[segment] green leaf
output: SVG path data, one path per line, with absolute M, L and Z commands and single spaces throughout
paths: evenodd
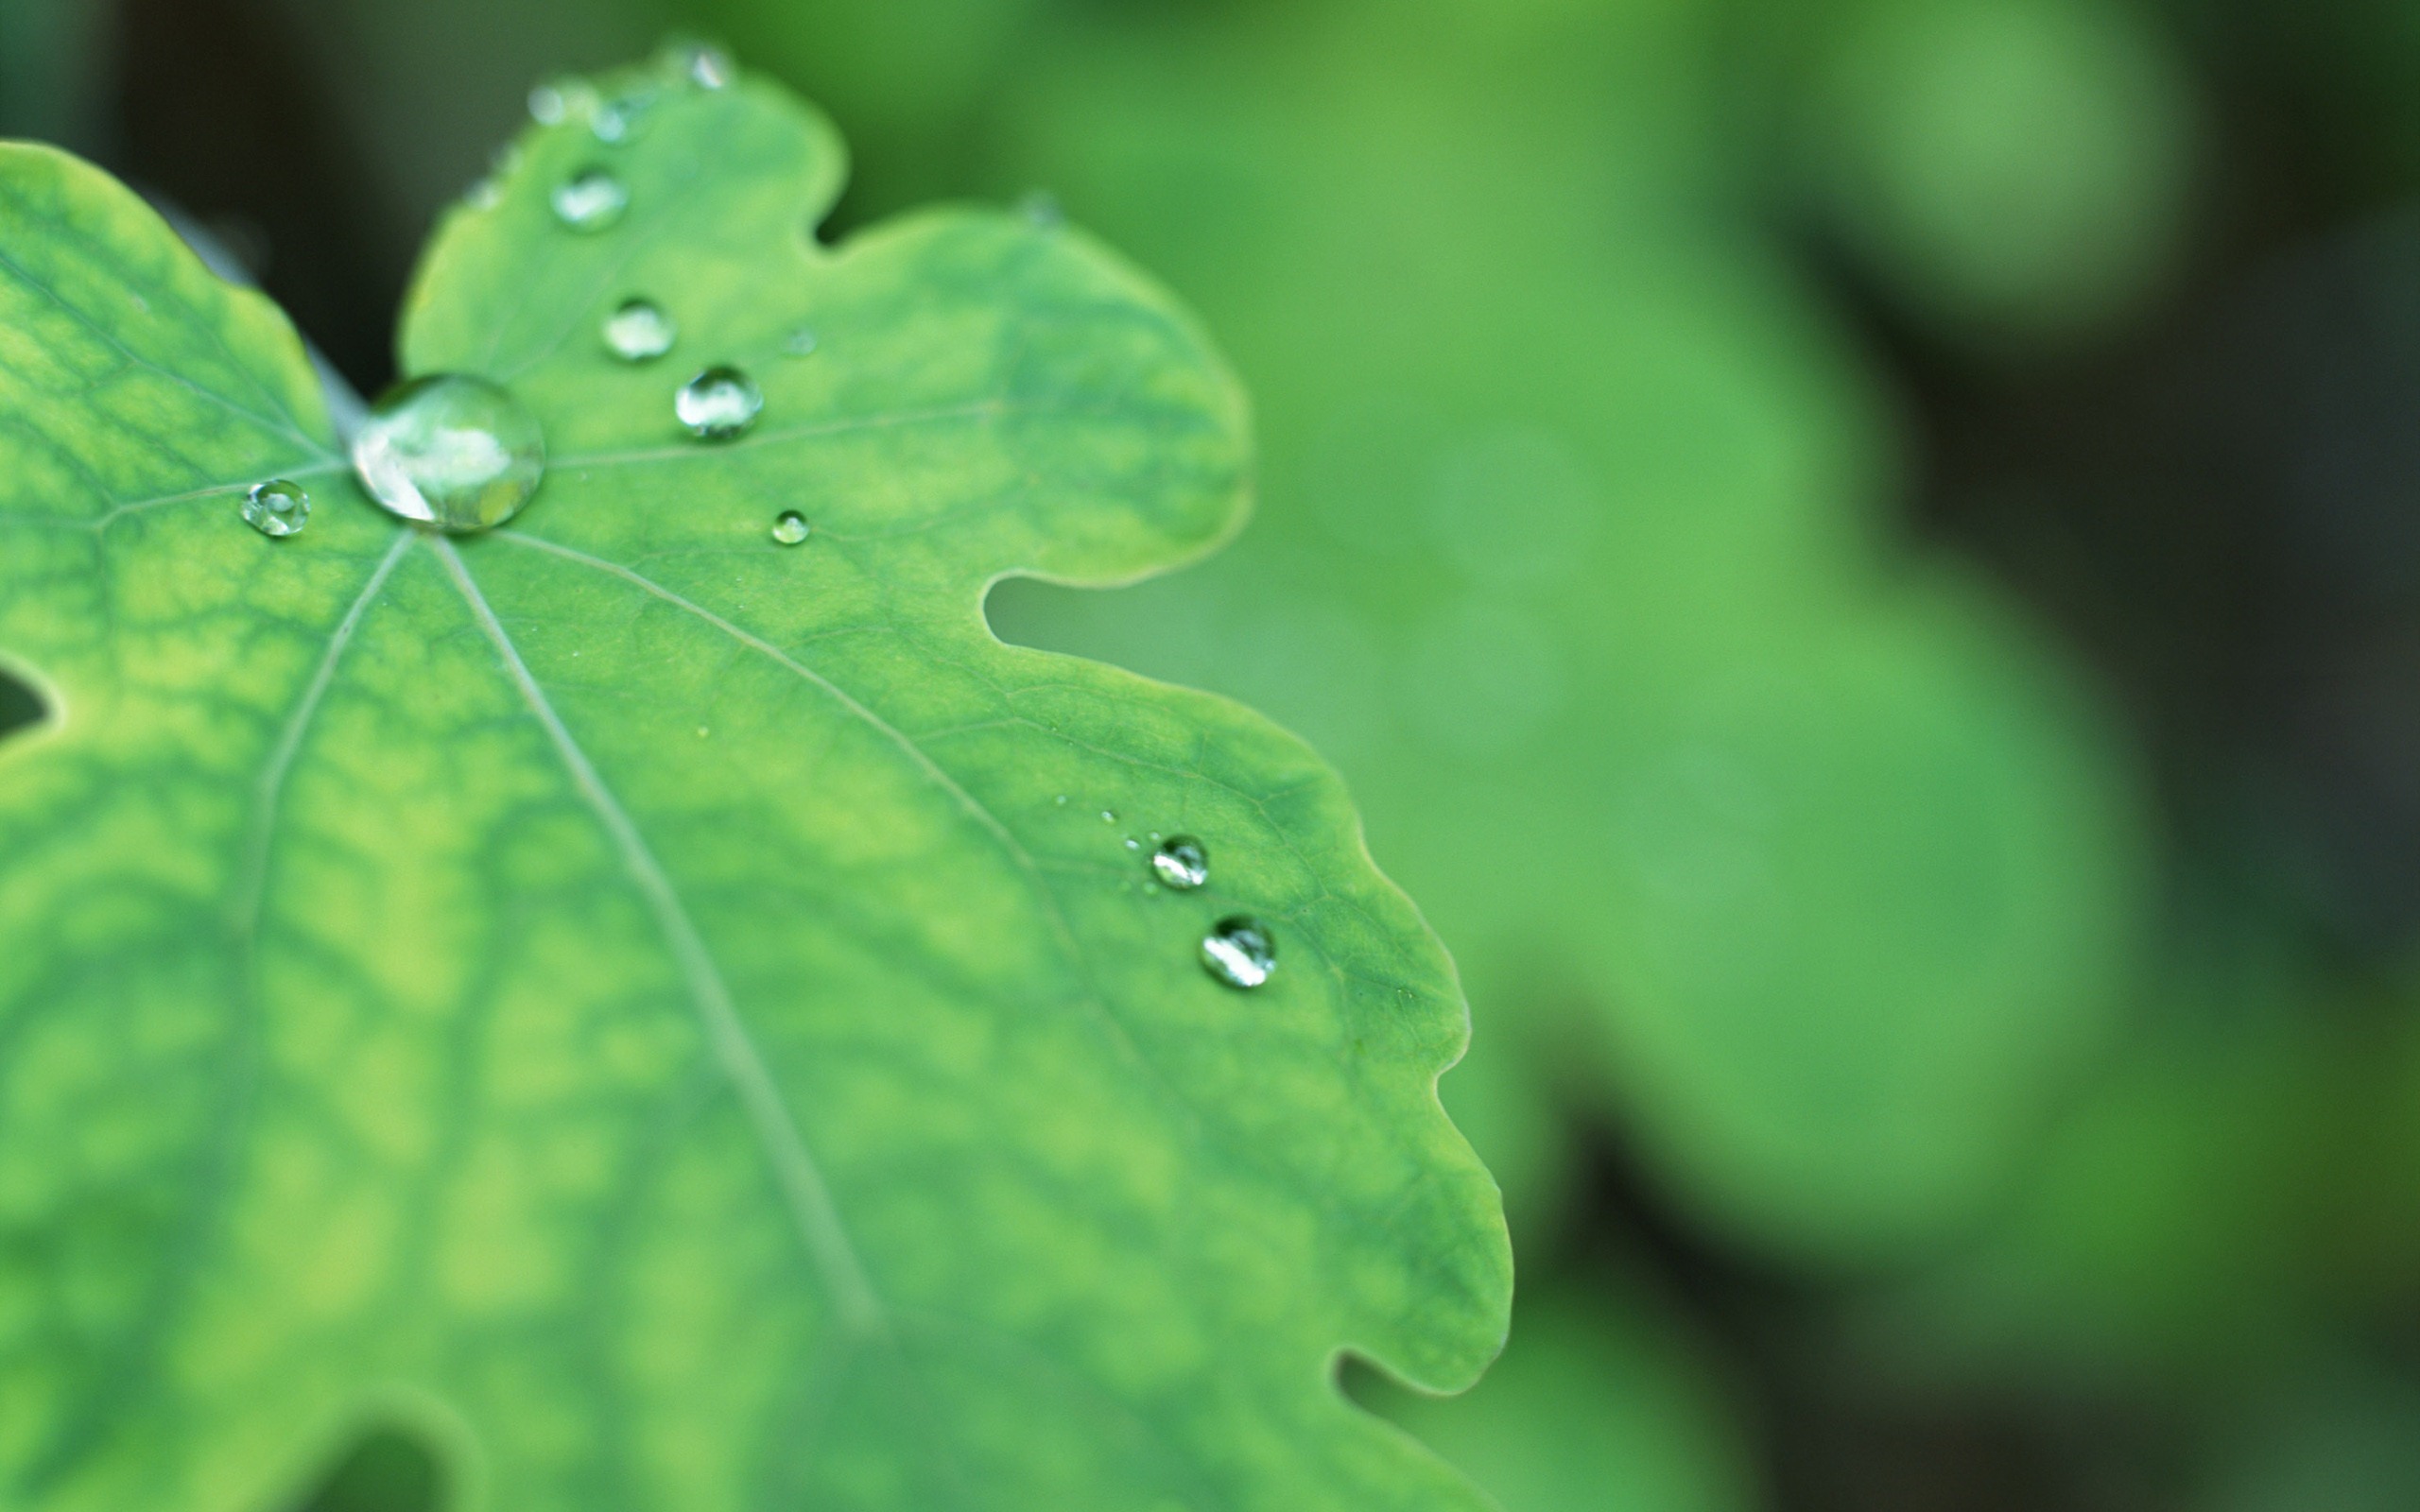
M 1184 50 L 1071 50 L 1036 90 L 1016 175 L 1057 184 L 1072 213 L 1141 248 L 1214 317 L 1252 384 L 1265 430 L 1264 510 L 1239 546 L 1204 567 L 1113 596 L 1005 585 L 993 612 L 1010 639 L 1099 656 L 1242 696 L 1304 730 L 1351 776 L 1377 850 L 1454 944 L 1476 1005 L 1478 1058 L 1526 1055 L 1533 1102 L 1594 1064 L 1593 1099 L 1683 1202 L 1722 1231 L 1805 1260 L 1861 1262 L 1936 1243 L 1995 1199 L 2052 1107 L 2106 1043 L 2141 919 L 2141 859 L 2128 771 L 2112 733 L 2052 651 L 1971 576 L 1884 549 L 1893 466 L 1877 386 L 1774 259 L 1669 183 L 1703 119 L 1683 101 L 1609 135 L 1584 77 L 1500 76 L 1457 59 L 1368 60 L 1361 32 L 1287 39 L 1235 31 Z M 1470 1127 L 1509 1174 L 1554 1167 L 1497 1088 L 1473 1089 Z M 1560 56 L 1649 70 L 1622 35 L 1562 37 Z M 1518 1231 L 1553 1198 L 1507 1182 Z M 1662 71 L 1686 77 L 1691 50 L 1675 43 Z
M 0 147 L 0 652 L 43 692 L 50 718 L 0 747 L 0 1505 L 250 1512 L 386 1433 L 433 1450 L 468 1507 L 1470 1507 L 1472 1492 L 1335 1387 L 1346 1348 L 1431 1389 L 1467 1383 L 1502 1339 L 1510 1263 L 1493 1187 L 1434 1100 L 1466 1029 L 1450 965 L 1408 902 L 1371 867 L 1339 782 L 1301 743 L 1231 703 L 994 640 L 979 601 L 1002 574 L 1120 580 L 1210 549 L 1240 517 L 1245 443 L 1239 393 L 1198 330 L 1153 286 L 1082 236 L 975 210 L 923 214 L 825 249 L 805 234 L 842 176 L 833 132 L 771 88 L 698 89 L 637 72 L 604 81 L 608 97 L 652 89 L 636 131 L 608 147 L 580 114 L 527 136 L 500 182 L 443 224 L 408 303 L 405 365 L 505 381 L 544 423 L 552 472 L 511 527 L 456 541 L 399 526 L 353 484 L 296 338 L 267 302 L 212 279 L 129 192 L 56 152 Z M 767 397 L 752 432 L 708 446 L 674 423 L 673 390 L 708 361 L 747 367 Z M 1280 954 L 1265 988 L 1230 990 L 1196 963 L 1204 929 L 1231 913 L 1268 920 Z M 605 312 L 643 292 L 681 322 L 670 357 L 631 367 L 599 345 Z M 628 182 L 628 216 L 595 235 L 556 225 L 548 191 L 596 164 Z M 309 528 L 271 541 L 238 520 L 244 488 L 275 474 L 313 491 Z M 1208 846 L 1209 885 L 1176 893 L 1148 885 L 1148 836 L 1182 830 Z M 794 508 L 814 533 L 786 549 L 768 527 Z
M 2025 350 L 2102 330 L 2139 305 L 2171 269 L 2187 232 L 2198 113 L 2184 71 L 2146 15 L 2105 0 L 1846 0 L 1805 63 L 1806 98 L 1792 146 L 1806 189 L 1846 242 L 1918 316 L 1970 345 Z
M 2420 1031 L 2377 1015 L 2377 1003 L 2327 1002 L 2300 983 L 2284 997 L 2233 941 L 2204 948 L 2230 974 L 2221 991 L 2175 996 L 2160 1023 L 2046 1139 L 2031 1178 L 1981 1239 L 1879 1300 L 1866 1328 L 1933 1373 L 2064 1391 L 2104 1389 L 2112 1383 L 2201 1400 L 2242 1390 L 2308 1344 L 2316 1327 L 2367 1319 L 2407 1294 L 2414 1266 L 2415 1159 L 2410 1121 L 2420 1105 Z

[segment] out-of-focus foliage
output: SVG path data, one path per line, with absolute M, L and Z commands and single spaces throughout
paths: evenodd
M 2085 333 L 2135 308 L 2178 249 L 2190 178 L 2192 108 L 2175 62 L 2136 10 L 2115 0 L 1841 0 L 1796 63 L 1803 77 L 1795 163 L 1826 220 L 1917 317 L 1975 346 L 2027 348 Z
M 1009 631 L 1237 693 L 1305 730 L 1352 775 L 1377 850 L 1457 946 L 1479 1023 L 1478 1051 L 1566 1069 L 1583 1046 L 1601 1074 L 1564 1089 L 1635 1132 L 1681 1195 L 1731 1232 L 1825 1259 L 1871 1256 L 1924 1240 L 1971 1213 L 2098 1042 L 2122 987 L 2137 871 L 2122 765 L 2053 660 L 1970 577 L 1885 551 L 1876 524 L 1895 487 L 1880 400 L 1820 311 L 1714 198 L 1715 126 L 1685 81 L 1704 62 L 1667 14 L 1563 11 L 1490 30 L 1439 14 L 1371 67 L 1366 12 L 1297 13 L 1280 44 L 1254 28 L 1205 26 L 1180 48 L 1100 40 L 1058 51 L 1014 135 L 1030 178 L 1060 189 L 1073 215 L 1143 249 L 1203 306 L 1236 352 L 1263 413 L 1262 515 L 1228 561 L 1094 603 L 1003 590 L 994 615 Z M 1486 1123 L 1518 1101 L 1481 1093 L 1473 1127 L 1521 1179 L 1540 1137 Z M 1512 1184 L 1514 1212 L 1542 1222 L 1553 1196 Z
M 1417 1396 L 1372 1378 L 1357 1392 L 1488 1488 L 1503 1512 L 1745 1512 L 1759 1503 L 1745 1469 L 1748 1449 L 1733 1405 L 1708 1371 L 1693 1342 L 1680 1336 L 1653 1300 L 1620 1281 L 1587 1288 L 1563 1280 L 1524 1295 L 1517 1310 L 1513 1341 L 1479 1386 L 1452 1400 Z
M 2176 1005 L 2062 1122 L 2018 1197 L 1969 1251 L 1927 1275 L 1869 1321 L 1893 1352 L 1963 1371 L 1987 1370 L 2078 1385 L 2123 1380 L 2161 1397 L 2182 1392 L 2233 1401 L 2276 1366 L 2309 1350 L 2332 1319 L 2396 1310 L 2420 1296 L 2420 1028 L 2404 1005 L 2298 1001 L 2303 973 L 2236 955 L 2225 983 L 2196 972 L 2208 995 Z
M 1037 26 L 1069 6 L 1066 0 L 697 0 L 676 8 L 680 24 L 706 29 L 726 40 L 754 65 L 801 82 L 864 140 L 867 157 L 858 190 L 860 214 L 877 213 L 936 195 L 965 194 L 986 157 L 986 110 L 1002 91 L 1016 88 Z
M 2198 1503 L 2211 1512 L 2404 1512 L 2420 1503 L 2420 1391 L 2405 1374 L 2350 1351 L 2344 1356 L 2323 1356 L 2279 1373 L 2279 1381 L 2246 1410 L 2225 1416 L 2200 1479 Z
M 0 0 L 0 136 L 36 137 L 79 146 L 88 143 L 96 130 L 104 16 L 96 7 L 73 0 Z
M 663 17 L 652 0 L 431 0 L 396 4 L 376 0 L 263 0 L 285 18 L 326 77 L 343 81 L 328 97 L 358 159 L 351 167 L 384 187 L 381 198 L 407 212 L 396 215 L 395 234 L 413 241 L 428 228 L 430 212 L 454 198 L 485 172 L 489 159 L 522 120 L 521 105 L 541 76 L 601 67 L 648 50 L 663 35 Z

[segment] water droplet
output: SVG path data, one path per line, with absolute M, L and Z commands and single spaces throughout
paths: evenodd
M 734 368 L 718 366 L 703 369 L 679 390 L 675 398 L 674 410 L 681 423 L 700 438 L 720 439 L 737 436 L 752 424 L 764 405 L 761 391 L 748 375 Z
M 1259 920 L 1244 916 L 1232 916 L 1218 922 L 1202 940 L 1200 954 L 1205 970 L 1217 980 L 1230 987 L 1246 989 L 1260 987 L 1274 973 L 1276 953 L 1273 937 Z
M 1127 836 L 1123 842 L 1126 849 L 1132 850 L 1140 850 L 1141 842 L 1133 836 Z
M 730 56 L 714 45 L 700 43 L 683 43 L 667 50 L 666 61 L 671 72 L 700 88 L 718 91 L 729 86 L 736 74 Z
M 601 330 L 606 344 L 613 353 L 628 362 L 640 363 L 659 357 L 670 350 L 678 336 L 678 323 L 659 306 L 645 298 L 632 298 L 622 302 L 607 318 Z
M 1117 817 L 1114 810 L 1104 809 L 1099 812 L 1099 816 L 1104 823 L 1115 824 Z
M 1069 795 L 1062 794 L 1056 797 L 1055 801 L 1058 806 L 1065 806 L 1069 801 Z
M 275 539 L 297 535 L 306 526 L 311 507 L 309 495 L 301 486 L 285 479 L 272 479 L 251 488 L 240 508 L 244 521 L 262 534 Z
M 610 145 L 616 145 L 636 138 L 655 102 L 655 96 L 649 92 L 638 91 L 600 106 L 591 119 L 591 131 L 598 142 Z
M 551 198 L 552 208 L 559 221 L 576 231 L 591 232 L 605 230 L 619 220 L 629 205 L 629 191 L 618 178 L 601 169 L 587 169 L 554 189 Z
M 778 516 L 771 529 L 771 538 L 776 543 L 786 546 L 792 546 L 804 542 L 811 531 L 810 524 L 800 512 L 792 510 L 784 512 Z
M 819 348 L 819 336 L 811 327 L 802 326 L 787 334 L 783 342 L 783 350 L 786 354 L 795 357 L 802 357 L 811 354 Z
M 1209 869 L 1206 850 L 1201 842 L 1189 836 L 1178 835 L 1168 839 L 1156 848 L 1150 859 L 1151 869 L 1158 880 L 1172 888 L 1185 891 L 1206 884 Z
M 493 211 L 500 205 L 504 197 L 503 187 L 494 177 L 486 177 L 474 183 L 465 194 L 465 201 L 471 209 L 479 212 Z
M 585 118 L 597 108 L 598 96 L 596 88 L 586 80 L 574 76 L 565 76 L 543 81 L 531 91 L 528 99 L 529 113 L 540 125 L 552 126 L 569 120 Z
M 508 521 L 525 506 L 544 476 L 544 438 L 535 418 L 506 389 L 475 376 L 446 374 L 415 378 L 389 390 L 374 404 L 352 445 L 353 461 L 363 485 L 380 505 L 399 516 L 457 533 L 489 528 Z

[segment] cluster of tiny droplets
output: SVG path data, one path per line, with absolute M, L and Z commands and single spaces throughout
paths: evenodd
M 674 417 L 694 439 L 716 442 L 736 438 L 752 426 L 765 404 L 761 389 L 743 369 L 718 363 L 700 369 L 673 395 Z M 529 95 L 529 113 L 542 127 L 583 120 L 596 142 L 614 147 L 636 138 L 659 96 L 653 88 L 642 88 L 609 101 L 582 79 L 543 82 Z M 1200 941 L 1200 959 L 1206 972 L 1222 985 L 1247 990 L 1264 985 L 1276 971 L 1275 940 L 1268 926 L 1251 916 L 1232 915 L 1217 920 Z M 631 192 L 622 179 L 607 167 L 591 165 L 555 186 L 548 199 L 558 223 L 578 233 L 602 232 L 614 227 L 631 208 Z M 618 303 L 604 318 L 601 335 L 608 352 L 626 364 L 644 365 L 668 353 L 680 338 L 678 320 L 652 300 L 633 295 Z M 1148 861 L 1150 883 L 1180 893 L 1199 889 L 1209 882 L 1208 851 L 1197 838 L 1156 835 Z M 245 519 L 268 536 L 298 532 L 308 516 L 308 496 L 292 484 L 275 479 L 251 490 L 244 507 Z M 727 88 L 735 75 L 728 58 L 713 48 L 691 45 L 668 53 L 666 72 L 673 81 L 713 91 Z M 808 540 L 812 526 L 802 512 L 785 509 L 772 524 L 770 539 L 784 548 Z M 783 338 L 781 352 L 802 358 L 818 351 L 821 339 L 811 327 L 799 326 Z M 1056 202 L 1036 195 L 1023 208 L 1036 225 L 1055 226 L 1060 218 Z M 503 198 L 494 177 L 474 193 L 475 208 L 492 209 Z M 1117 815 L 1104 808 L 1098 816 L 1114 826 Z M 1141 841 L 1129 837 L 1125 848 L 1140 850 Z M 500 163 L 498 179 L 510 168 Z

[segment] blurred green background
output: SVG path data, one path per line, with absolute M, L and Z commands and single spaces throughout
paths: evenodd
M 1354 783 L 1376 859 L 1418 899 L 1464 968 L 1477 1039 L 1443 1094 L 1505 1186 L 1523 1284 L 1508 1355 L 1469 1398 L 1420 1400 L 1350 1367 L 1346 1383 L 1523 1512 L 2001 1508 L 2366 1512 L 2420 1507 L 2420 8 L 2394 0 L 0 0 L 0 132 L 66 143 L 209 227 L 361 387 L 391 377 L 390 318 L 422 233 L 518 125 L 533 81 L 703 34 L 821 102 L 853 143 L 857 172 L 831 234 L 936 197 L 1016 201 L 1098 231 L 1201 309 L 1253 388 L 1262 443 L 1259 515 L 1233 548 L 1193 571 L 1110 594 L 1005 583 L 990 605 L 1001 633 L 1237 696 L 1303 731 Z M 408 1442 L 378 1440 L 330 1477 L 325 1509 L 441 1505 L 446 1488 Z

